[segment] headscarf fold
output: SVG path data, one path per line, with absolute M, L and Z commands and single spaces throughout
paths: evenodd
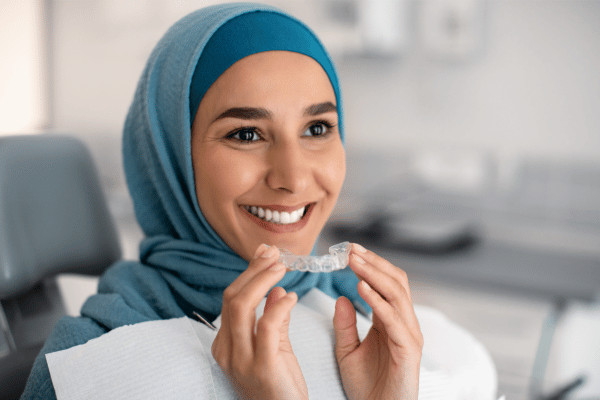
M 234 62 L 250 54 L 271 50 L 285 50 L 298 52 L 314 58 L 325 70 L 335 91 L 338 109 L 340 132 L 343 136 L 341 98 L 336 73 L 326 51 L 314 34 L 301 22 L 275 8 L 253 4 L 226 4 L 204 8 L 184 17 L 168 30 L 151 54 L 139 82 L 125 124 L 123 138 L 123 152 L 125 172 L 137 219 L 146 237 L 140 245 L 140 262 L 122 261 L 109 268 L 99 281 L 98 293 L 84 304 L 82 315 L 89 317 L 110 329 L 147 320 L 181 317 L 195 311 L 212 320 L 221 312 L 223 290 L 247 268 L 248 263 L 233 251 L 210 226 L 202 214 L 197 202 L 191 151 L 191 123 L 201 99 L 210 85 Z M 369 309 L 356 291 L 357 277 L 346 271 L 326 274 L 290 272 L 277 284 L 289 291 L 296 291 L 300 297 L 315 286 L 333 297 L 345 295 L 356 304 Z M 246 40 L 244 45 L 234 35 L 250 37 L 258 35 L 260 40 Z

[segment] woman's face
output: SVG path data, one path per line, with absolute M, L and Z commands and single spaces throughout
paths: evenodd
M 255 54 L 241 59 L 224 72 L 207 91 L 200 104 L 192 128 L 192 154 L 198 202 L 204 216 L 219 235 L 234 251 L 247 260 L 251 259 L 257 247 L 262 243 L 285 248 L 297 254 L 309 254 L 318 236 L 334 207 L 345 177 L 345 155 L 337 127 L 338 119 L 335 94 L 327 75 L 319 64 L 310 57 L 288 51 L 271 51 Z

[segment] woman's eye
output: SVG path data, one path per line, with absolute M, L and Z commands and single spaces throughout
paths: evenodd
M 242 142 L 249 142 L 258 141 L 260 138 L 256 131 L 252 129 L 245 128 L 236 131 L 227 137 Z
M 327 134 L 331 128 L 332 127 L 328 124 L 321 122 L 313 124 L 303 133 L 303 136 L 322 136 Z

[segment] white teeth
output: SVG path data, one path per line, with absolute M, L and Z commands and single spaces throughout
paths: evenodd
M 289 220 L 292 221 L 292 220 L 295 221 L 299 220 L 297 210 L 290 213 L 289 214 Z M 300 215 L 301 217 L 301 214 Z
M 305 207 L 303 207 L 290 213 L 282 211 L 275 211 L 268 209 L 264 209 L 260 207 L 254 206 L 243 206 L 246 210 L 259 218 L 263 219 L 267 221 L 283 225 L 297 222 L 304 216 Z

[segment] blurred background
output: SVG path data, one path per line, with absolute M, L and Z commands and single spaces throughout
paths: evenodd
M 352 237 L 373 247 L 410 273 L 414 301 L 441 309 L 451 319 L 469 329 L 490 351 L 499 371 L 499 393 L 510 399 L 529 399 L 544 393 L 548 398 L 574 383 L 562 398 L 600 399 L 600 61 L 600 0 L 283 0 L 265 1 L 297 16 L 316 31 L 336 63 L 343 92 L 348 169 L 345 189 L 320 245 L 323 249 L 342 238 Z M 195 0 L 0 0 L 0 134 L 65 133 L 81 139 L 91 150 L 112 215 L 117 224 L 125 258 L 136 259 L 141 232 L 137 226 L 123 177 L 120 140 L 124 120 L 143 66 L 154 45 L 170 25 L 189 12 L 219 1 Z M 68 313 L 78 315 L 81 304 L 95 289 L 96 279 L 65 274 L 58 279 Z

